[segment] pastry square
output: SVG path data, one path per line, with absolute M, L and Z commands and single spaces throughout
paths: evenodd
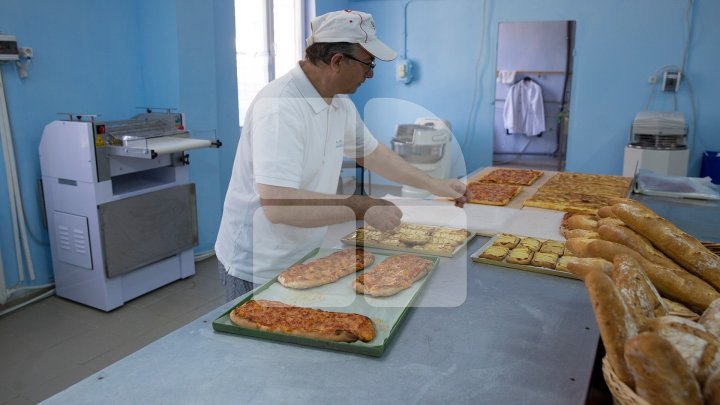
M 494 245 L 502 246 L 511 249 L 516 247 L 520 240 L 520 238 L 516 236 L 507 234 L 499 234 L 495 240 Z
M 567 265 L 570 260 L 574 258 L 575 257 L 571 256 L 567 255 L 568 256 L 561 256 L 557 261 L 555 267 L 556 270 L 563 271 L 569 271 Z
M 508 249 L 502 246 L 492 245 L 482 253 L 479 257 L 485 258 L 491 260 L 502 261 L 508 253 Z
M 532 265 L 535 266 L 553 269 L 555 269 L 557 260 L 559 256 L 553 253 L 548 253 L 536 252 L 533 256 L 531 262 Z
M 506 260 L 508 263 L 521 264 L 525 265 L 530 263 L 533 256 L 534 251 L 526 247 L 517 247 L 512 249 Z
M 527 238 L 523 238 L 520 242 L 520 246 L 525 247 L 533 251 L 533 252 L 538 251 L 541 245 L 541 242 L 537 239 L 529 237 L 525 237 Z
M 546 253 L 553 253 L 559 256 L 564 253 L 564 243 L 557 241 L 550 240 L 546 240 L 541 246 L 539 252 Z

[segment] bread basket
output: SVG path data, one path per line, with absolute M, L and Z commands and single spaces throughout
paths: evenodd
M 607 385 L 613 397 L 613 403 L 620 405 L 651 405 L 647 401 L 636 394 L 633 390 L 620 380 L 620 379 L 615 373 L 607 357 L 602 358 L 602 372 Z

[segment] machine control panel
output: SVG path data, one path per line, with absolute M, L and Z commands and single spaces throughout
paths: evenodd
M 5 61 L 19 60 L 19 52 L 16 37 L 11 35 L 0 35 L 0 62 Z

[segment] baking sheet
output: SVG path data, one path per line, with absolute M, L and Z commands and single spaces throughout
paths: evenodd
M 507 204 L 502 207 L 504 207 L 521 209 L 525 200 L 535 194 L 536 191 L 552 177 L 558 172 L 543 170 L 543 174 L 530 186 L 522 186 L 521 192 L 517 195 Z M 497 166 L 489 166 L 468 177 L 468 183 L 470 182 L 479 180 L 483 176 L 496 169 L 502 169 L 505 167 Z M 484 205 L 482 204 L 469 203 L 466 207 L 469 206 Z M 511 167 L 506 169 L 512 169 Z
M 374 322 L 377 337 L 367 343 L 359 341 L 351 343 L 326 341 L 257 330 L 237 326 L 230 321 L 229 314 L 233 308 L 224 313 L 213 322 L 213 329 L 217 331 L 297 344 L 355 353 L 378 357 L 382 355 L 402 322 L 405 316 L 437 265 L 439 258 L 420 255 L 432 261 L 432 267 L 428 274 L 409 288 L 389 297 L 372 297 L 356 293 L 352 287 L 355 276 L 350 275 L 330 284 L 303 290 L 286 288 L 277 282 L 277 277 L 258 288 L 238 303 L 239 306 L 252 299 L 260 299 L 280 301 L 286 304 L 337 312 L 356 313 L 367 316 Z M 319 249 L 310 253 L 297 263 L 301 263 L 326 256 L 342 249 Z M 388 258 L 396 255 L 373 251 L 375 258 L 373 265 L 355 274 L 360 274 Z
M 526 271 L 550 275 L 579 280 L 581 280 L 579 277 L 569 272 L 536 266 L 511 263 L 506 262 L 504 258 L 502 261 L 493 260 L 480 257 L 481 254 L 491 246 L 492 246 L 499 235 L 496 235 L 491 238 L 479 249 L 470 256 L 473 262 L 483 263 L 503 267 Z M 542 242 L 549 239 L 534 238 Z M 513 235 L 522 238 L 525 236 Z
M 467 231 L 467 236 L 463 242 L 457 246 L 455 248 L 452 252 L 446 252 L 424 249 L 407 247 L 393 246 L 386 245 L 374 242 L 358 242 L 357 237 L 358 229 L 341 238 L 341 241 L 345 244 L 355 246 L 371 248 L 410 253 L 421 255 L 426 255 L 446 257 L 453 257 L 458 252 L 465 247 L 468 243 L 476 234 L 475 232 Z M 457 229 L 459 228 L 450 228 L 437 226 L 423 225 L 429 228 L 436 228 Z M 420 224 L 412 224 L 416 226 Z

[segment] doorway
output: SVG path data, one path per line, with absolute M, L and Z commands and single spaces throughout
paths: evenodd
M 575 43 L 575 21 L 533 21 L 529 22 L 505 22 L 499 24 L 497 55 L 494 126 L 493 135 L 493 165 L 498 166 L 563 171 L 565 166 L 570 110 L 570 99 L 572 90 L 573 54 Z

